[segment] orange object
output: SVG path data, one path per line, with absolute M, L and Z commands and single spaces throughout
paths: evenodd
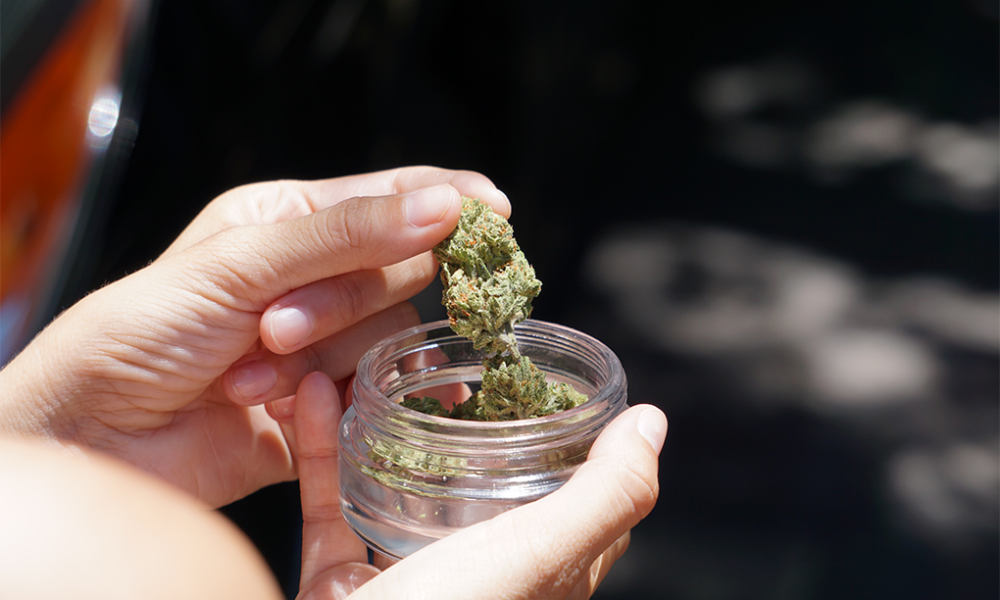
M 30 306 L 49 293 L 52 279 L 64 257 L 76 218 L 86 173 L 94 157 L 94 151 L 88 144 L 88 123 L 95 100 L 104 89 L 115 89 L 120 73 L 130 0 L 93 0 L 83 4 L 48 50 L 12 102 L 0 125 L 0 303 L 15 295 Z M 3 331 L 3 336 L 18 335 L 13 331 Z

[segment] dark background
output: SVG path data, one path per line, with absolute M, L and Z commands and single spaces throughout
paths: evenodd
M 545 284 L 533 316 L 579 328 L 605 341 L 621 357 L 630 381 L 630 401 L 657 403 L 671 420 L 661 463 L 662 496 L 654 513 L 633 532 L 633 545 L 596 597 L 642 599 L 996 598 L 998 594 L 998 347 L 998 25 L 996 2 L 903 0 L 658 2 L 633 0 L 462 2 L 451 0 L 173 0 L 157 4 L 133 102 L 138 133 L 126 161 L 85 280 L 65 300 L 142 267 L 157 256 L 211 198 L 239 184 L 279 178 L 324 178 L 413 164 L 480 170 L 511 197 L 517 238 Z M 269 488 L 225 510 L 259 545 L 291 594 L 296 587 L 298 523 L 295 484 Z M 427 320 L 443 316 L 432 289 L 415 300 Z

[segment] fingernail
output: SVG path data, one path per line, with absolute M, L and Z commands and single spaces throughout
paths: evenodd
M 271 315 L 270 324 L 270 330 L 272 338 L 280 351 L 288 350 L 302 343 L 313 331 L 313 323 L 311 318 L 301 309 L 294 307 L 285 307 L 276 311 Z
M 419 189 L 407 195 L 404 200 L 407 220 L 413 227 L 425 227 L 436 223 L 442 220 L 454 201 L 453 195 L 448 185 L 440 185 L 431 187 Z
M 370 565 L 357 563 L 348 563 L 334 568 L 327 572 L 329 585 L 328 589 L 336 600 L 346 599 L 365 584 L 379 574 L 378 569 Z
M 511 204 L 507 195 L 502 191 L 498 189 L 496 191 L 499 196 L 506 202 L 508 209 L 508 213 L 511 207 Z
M 637 428 L 639 433 L 650 445 L 656 454 L 659 454 L 664 443 L 667 427 L 667 423 L 665 415 L 660 411 L 654 408 L 647 408 L 641 412 L 637 420 Z
M 271 365 L 263 361 L 255 360 L 233 368 L 230 377 L 235 393 L 242 398 L 248 399 L 257 397 L 271 390 L 277 382 L 277 373 Z
M 271 411 L 276 418 L 284 420 L 290 419 L 294 416 L 295 408 L 295 397 L 293 396 L 288 397 L 276 400 L 269 403 Z

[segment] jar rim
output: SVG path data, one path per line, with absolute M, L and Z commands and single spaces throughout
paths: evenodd
M 625 374 L 619 359 L 611 349 L 594 337 L 565 326 L 544 321 L 530 319 L 514 326 L 517 337 L 552 339 L 587 349 L 590 356 L 599 358 L 608 377 L 590 399 L 577 407 L 542 417 L 505 421 L 472 421 L 429 415 L 402 406 L 387 396 L 372 378 L 372 372 L 378 361 L 391 357 L 395 353 L 424 342 L 415 341 L 413 345 L 402 345 L 409 339 L 422 337 L 427 341 L 427 334 L 433 331 L 448 331 L 445 335 L 434 337 L 430 344 L 437 344 L 449 341 L 469 342 L 466 338 L 452 332 L 447 320 L 429 322 L 400 331 L 383 339 L 367 351 L 359 362 L 354 384 L 366 393 L 354 393 L 355 411 L 369 412 L 358 405 L 372 399 L 377 406 L 371 407 L 374 411 L 388 411 L 393 420 L 419 430 L 433 430 L 441 434 L 481 435 L 488 438 L 528 435 L 537 431 L 539 427 L 555 426 L 564 421 L 580 422 L 602 417 L 607 418 L 606 412 L 618 413 L 625 403 L 615 401 L 625 385 Z

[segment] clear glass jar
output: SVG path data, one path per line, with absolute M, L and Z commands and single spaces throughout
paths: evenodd
M 339 431 L 341 508 L 348 523 L 373 550 L 398 560 L 453 532 L 542 497 L 560 487 L 582 462 L 601 429 L 626 408 L 626 378 L 620 362 L 612 351 L 596 339 L 566 327 L 529 319 L 515 328 L 519 350 L 544 371 L 550 381 L 567 382 L 591 399 L 571 410 L 539 418 L 500 422 L 466 421 L 426 415 L 397 404 L 406 396 L 435 396 L 443 386 L 468 386 L 473 392 L 478 389 L 484 354 L 474 349 L 470 341 L 453 333 L 445 320 L 408 329 L 377 344 L 360 361 L 353 387 L 353 404 L 345 414 Z

